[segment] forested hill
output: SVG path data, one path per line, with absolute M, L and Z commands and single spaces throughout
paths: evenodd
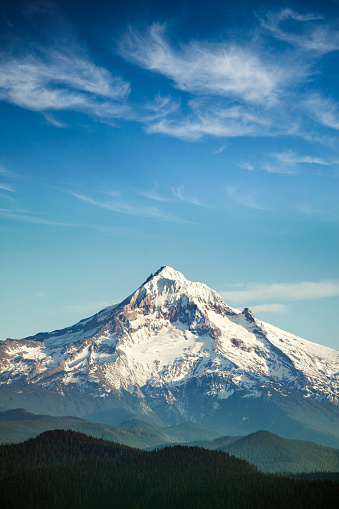
M 294 508 L 336 508 L 339 497 L 339 483 L 327 481 L 309 481 L 262 473 L 247 462 L 220 451 L 209 451 L 197 447 L 177 446 L 150 452 L 137 450 L 70 431 L 48 431 L 35 438 L 21 444 L 4 445 L 0 447 L 1 471 L 0 489 L 3 507 L 26 509 L 54 508 L 73 509 L 113 508 L 118 509 L 162 509 L 183 508 L 187 509 L 244 508 L 285 508 L 290 505 Z

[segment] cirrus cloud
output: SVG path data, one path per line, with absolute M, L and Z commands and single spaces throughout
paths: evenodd
M 274 303 L 270 304 L 262 304 L 251 306 L 251 311 L 254 313 L 283 313 L 287 311 L 288 310 L 288 306 L 284 304 Z
M 220 292 L 223 299 L 229 302 L 247 303 L 262 301 L 266 302 L 279 300 L 286 301 L 293 301 L 319 299 L 339 296 L 339 279 L 329 279 L 316 282 L 309 281 L 294 283 L 274 283 L 268 284 L 252 283 L 247 285 L 239 284 L 239 289 Z
M 118 115 L 120 105 L 111 104 L 111 101 L 124 101 L 129 93 L 130 87 L 122 78 L 113 76 L 105 69 L 98 67 L 83 56 L 69 50 L 61 49 L 48 52 L 39 52 L 21 55 L 2 55 L 1 60 L 2 71 L 0 79 L 0 99 L 17 105 L 30 110 L 41 111 L 70 109 L 90 112 L 96 115 L 102 115 L 105 108 L 110 105 L 110 116 L 114 113 L 113 108 Z
M 270 31 L 275 38 L 287 42 L 304 50 L 314 52 L 318 54 L 325 54 L 339 49 L 339 34 L 336 27 L 329 24 L 321 15 L 316 13 L 302 14 L 296 12 L 289 8 L 267 13 L 266 17 L 261 19 L 261 25 L 266 29 Z
M 289 73 L 284 73 L 283 67 L 265 62 L 253 51 L 238 44 L 224 43 L 214 44 L 201 41 L 193 41 L 186 45 L 181 45 L 180 49 L 176 49 L 171 45 L 166 36 L 166 24 L 155 23 L 145 32 L 139 32 L 131 27 L 121 40 L 120 49 L 122 56 L 146 69 L 162 74 L 173 81 L 175 87 L 181 90 L 201 94 L 214 94 L 219 96 L 232 97 L 252 102 L 275 101 L 277 88 L 283 84 L 289 78 Z

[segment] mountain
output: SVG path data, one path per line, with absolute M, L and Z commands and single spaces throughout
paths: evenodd
M 257 431 L 232 443 L 219 448 L 219 449 L 244 459 L 255 465 L 261 470 L 267 472 L 314 472 L 318 471 L 339 472 L 339 450 L 326 447 L 310 442 L 298 440 L 288 440 L 266 431 Z
M 176 425 L 186 421 L 194 421 L 225 434 L 244 435 L 262 428 L 284 436 L 313 440 L 332 446 L 339 446 L 339 351 L 303 339 L 256 319 L 248 308 L 241 311 L 229 307 L 216 292 L 203 284 L 190 282 L 179 272 L 166 265 L 150 276 L 135 292 L 118 305 L 111 306 L 71 327 L 49 333 L 42 333 L 19 340 L 8 339 L 0 343 L 0 411 L 23 406 L 31 411 L 59 415 L 73 415 L 112 424 L 135 418 L 164 426 Z
M 91 422 L 80 418 L 68 416 L 57 416 L 41 415 L 28 412 L 23 409 L 17 409 L 4 412 L 0 412 L 0 443 L 17 443 L 38 436 L 40 433 L 51 430 L 71 430 L 83 433 L 90 436 L 106 440 L 133 447 L 141 448 L 154 447 L 166 441 L 173 442 L 160 428 L 154 428 L 153 434 L 142 430 L 130 430 L 124 427 L 119 427 L 111 425 Z
M 279 472 L 293 474 L 300 473 L 331 473 L 333 480 L 339 480 L 339 449 L 322 446 L 316 443 L 307 441 L 286 439 L 267 431 L 260 430 L 247 436 L 227 436 L 219 437 L 213 440 L 194 440 L 185 444 L 191 447 L 196 446 L 211 450 L 220 450 L 245 460 L 254 465 L 261 471 L 271 473 L 277 473 Z
M 55 416 L 35 414 L 24 409 L 14 409 L 0 413 L 0 443 L 17 443 L 37 436 L 41 433 L 50 430 L 71 430 L 132 447 L 143 449 L 154 448 L 163 444 L 175 444 L 201 440 L 208 441 L 220 437 L 220 433 L 204 428 L 195 423 L 185 423 L 175 427 L 161 428 L 141 420 L 133 419 L 116 426 L 88 421 L 80 418 L 68 416 Z
M 141 420 L 134 419 L 121 423 L 119 427 L 105 424 L 95 423 L 79 418 L 65 416 L 61 417 L 34 414 L 23 409 L 16 409 L 0 413 L 0 444 L 21 442 L 36 437 L 43 432 L 55 430 L 70 430 L 124 445 L 140 449 L 152 450 L 177 445 L 197 446 L 206 449 L 223 451 L 249 462 L 265 472 L 287 472 L 291 473 L 304 472 L 339 472 L 339 450 L 322 446 L 312 442 L 285 439 L 266 431 L 259 431 L 244 437 L 240 436 L 221 436 L 216 432 L 203 428 L 196 423 L 189 422 L 166 428 L 161 428 Z

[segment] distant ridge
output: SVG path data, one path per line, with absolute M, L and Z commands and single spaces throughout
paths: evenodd
M 0 413 L 0 442 L 20 442 L 37 436 L 42 432 L 56 430 L 71 430 L 83 433 L 95 437 L 132 447 L 152 450 L 156 448 L 184 444 L 190 446 L 197 446 L 211 450 L 220 450 L 246 460 L 265 472 L 314 472 L 318 471 L 339 472 L 339 449 L 324 447 L 312 442 L 285 439 L 266 431 L 258 431 L 247 436 L 221 436 L 217 432 L 203 428 L 196 423 L 188 422 L 175 426 L 164 428 L 159 427 L 138 419 L 134 419 L 121 423 L 118 427 L 96 423 L 73 417 L 56 417 L 33 414 L 22 409 Z
M 257 466 L 261 470 L 267 472 L 314 472 L 318 471 L 339 472 L 339 449 L 331 449 L 312 442 L 284 439 L 275 434 L 261 430 L 244 437 L 226 446 L 219 449 L 244 459 Z

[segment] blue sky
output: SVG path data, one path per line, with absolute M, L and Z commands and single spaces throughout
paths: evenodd
M 87 2 L 6 1 L 1 15 L 0 98 L 1 147 L 0 152 L 1 310 L 0 338 L 17 338 L 70 325 L 126 297 L 163 264 L 181 271 L 190 280 L 203 282 L 218 291 L 229 305 L 239 308 L 250 307 L 258 318 L 320 344 L 339 348 L 337 313 L 339 301 L 338 243 L 339 111 L 339 5 L 338 1 L 312 2 L 171 2 L 165 6 L 160 2 Z

